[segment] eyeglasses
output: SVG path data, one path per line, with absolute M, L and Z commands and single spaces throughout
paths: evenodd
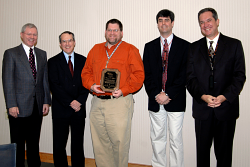
M 107 29 L 108 34 L 109 33 L 114 32 L 112 33 L 116 33 L 121 30 L 115 29 L 111 30 L 113 29 Z
M 68 39 L 70 40 L 62 40 L 61 43 L 63 44 L 70 43 L 74 41 L 73 39 Z
M 23 34 L 26 34 L 28 36 L 32 36 L 37 37 L 39 35 L 37 34 L 25 33 Z

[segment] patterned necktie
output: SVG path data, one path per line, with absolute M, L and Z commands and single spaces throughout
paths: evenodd
M 167 41 L 165 38 L 164 42 L 165 42 L 163 47 L 162 58 L 162 65 L 163 69 L 162 80 L 162 88 L 165 92 L 165 84 L 167 80 L 167 72 L 168 62 L 169 50 Z
M 212 46 L 212 45 L 214 41 L 209 41 L 210 45 L 209 48 L 209 52 L 212 58 L 213 58 L 214 54 L 214 50 Z
M 33 49 L 31 47 L 30 49 L 29 52 L 30 50 L 29 57 L 29 61 L 30 65 L 33 75 L 35 82 L 36 80 L 36 75 L 37 73 L 35 63 L 35 58 L 33 53 Z
M 74 73 L 73 69 L 73 65 L 71 61 L 71 56 L 69 56 L 68 64 L 70 72 L 71 72 L 72 78 Z

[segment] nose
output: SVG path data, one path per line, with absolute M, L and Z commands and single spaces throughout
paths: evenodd
M 207 27 L 209 25 L 208 22 L 204 22 L 204 27 Z

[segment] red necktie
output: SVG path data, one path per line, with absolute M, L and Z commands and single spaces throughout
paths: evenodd
M 74 73 L 73 69 L 73 65 L 71 61 L 71 56 L 69 56 L 68 65 L 72 76 L 72 78 Z
M 167 74 L 168 60 L 169 50 L 167 41 L 165 38 L 164 42 L 165 42 L 163 47 L 162 58 L 162 65 L 163 69 L 162 78 L 162 88 L 165 92 L 165 84 L 167 80 Z
M 35 59 L 33 52 L 33 50 L 31 47 L 30 49 L 29 52 L 30 50 L 29 57 L 29 61 L 30 65 L 33 75 L 35 82 L 36 80 L 36 75 L 37 71 L 36 73 Z

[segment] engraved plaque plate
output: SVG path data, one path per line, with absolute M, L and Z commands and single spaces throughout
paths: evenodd
M 101 80 L 101 89 L 106 92 L 112 92 L 119 89 L 120 77 L 120 73 L 118 69 L 113 69 L 107 68 L 102 71 Z

